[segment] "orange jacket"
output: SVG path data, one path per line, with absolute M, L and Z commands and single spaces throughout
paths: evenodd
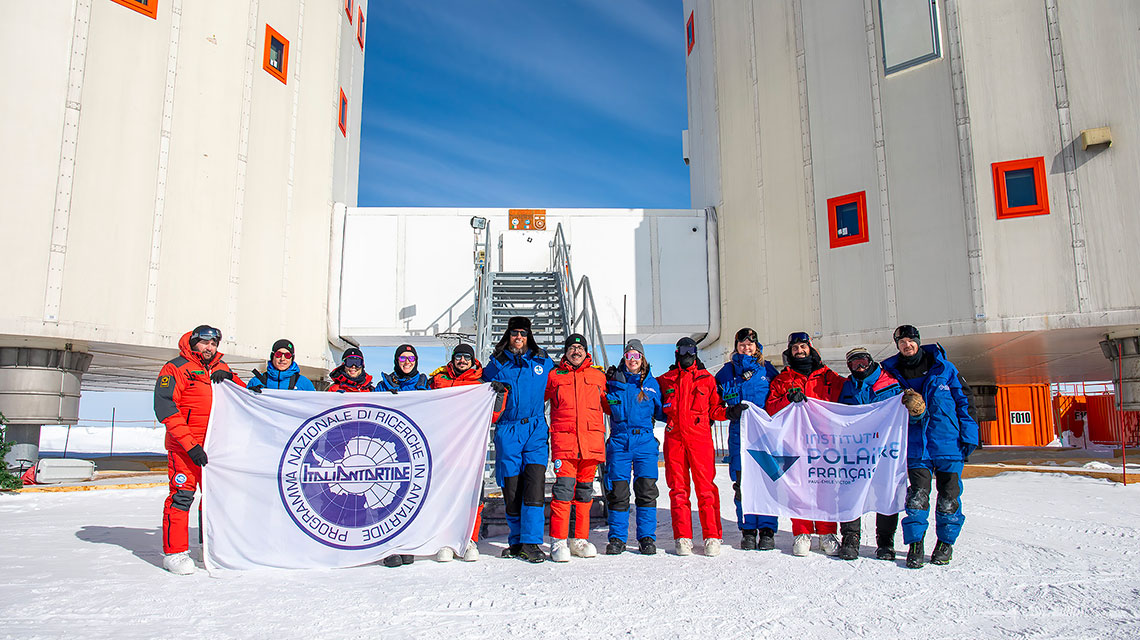
M 836 373 L 825 365 L 805 376 L 787 367 L 771 381 L 768 399 L 765 409 L 771 416 L 789 404 L 786 394 L 790 389 L 798 387 L 803 391 L 806 397 L 833 402 L 837 402 L 846 378 Z
M 714 376 L 705 369 L 703 364 L 698 360 L 686 369 L 674 364 L 668 371 L 657 378 L 662 394 L 663 412 L 666 424 L 666 437 L 672 436 L 685 438 L 694 437 L 711 440 L 711 422 L 726 420 L 725 409 L 720 396 Z
M 461 373 L 456 372 L 451 362 L 433 372 L 429 382 L 429 389 L 438 389 L 459 386 L 465 386 L 483 384 L 482 375 L 483 369 L 481 364 L 476 359 L 470 368 Z M 495 405 L 495 409 L 493 413 L 492 422 L 497 421 L 502 412 L 505 405 L 505 399 L 509 391 L 505 391 L 501 402 L 497 399 Z
M 564 358 L 548 377 L 545 397 L 551 404 L 550 423 L 551 459 L 584 459 L 605 461 L 605 426 L 604 415 L 610 411 L 606 397 L 606 376 L 600 369 L 593 366 L 588 354 L 580 366 L 574 367 Z
M 167 428 L 165 445 L 168 450 L 188 450 L 197 445 L 203 446 L 212 405 L 212 389 L 210 377 L 214 371 L 230 371 L 229 366 L 222 361 L 223 355 L 219 351 L 209 363 L 203 365 L 197 352 L 191 349 L 189 343 L 191 332 L 186 332 L 179 341 L 180 355 L 164 365 L 159 373 L 154 392 L 154 407 L 156 416 Z M 242 386 L 246 386 L 235 374 L 232 381 Z

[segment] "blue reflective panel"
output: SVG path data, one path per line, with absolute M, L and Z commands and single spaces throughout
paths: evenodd
M 836 206 L 836 238 L 842 238 L 860 235 L 858 208 L 858 204 L 854 202 L 850 202 Z
M 1037 205 L 1037 193 L 1034 176 L 1034 172 L 1032 168 L 1006 171 L 1004 175 L 1008 208 L 1013 208 Z

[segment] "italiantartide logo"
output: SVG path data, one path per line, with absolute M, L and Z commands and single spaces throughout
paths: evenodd
M 408 526 L 420 511 L 429 490 L 431 457 L 427 441 L 419 427 L 408 416 L 398 411 L 372 404 L 354 404 L 336 408 L 314 416 L 302 424 L 291 437 L 282 456 L 278 476 L 280 495 L 286 509 L 297 526 L 312 538 L 328 546 L 343 549 L 365 549 L 384 543 Z

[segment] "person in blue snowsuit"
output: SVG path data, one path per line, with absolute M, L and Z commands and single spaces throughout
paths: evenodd
M 741 464 L 740 451 L 740 420 L 744 407 L 741 403 L 747 400 L 763 410 L 768 399 L 770 382 L 778 375 L 777 369 L 763 358 L 762 347 L 753 329 L 745 327 L 737 332 L 735 338 L 735 352 L 729 362 L 725 363 L 715 376 L 721 396 L 728 408 L 729 425 L 728 450 L 729 473 L 733 484 L 738 529 L 741 531 L 741 550 L 770 550 L 775 548 L 774 536 L 778 528 L 778 519 L 771 515 L 744 514 L 742 510 L 740 483 Z
M 385 391 L 396 393 L 402 391 L 423 390 L 428 389 L 429 378 L 418 370 L 418 354 L 413 346 L 408 344 L 398 346 L 394 354 L 394 368 L 392 372 L 380 375 L 374 390 L 378 392 Z
M 935 515 L 937 542 L 929 561 L 942 566 L 951 562 L 952 550 L 965 519 L 961 506 L 961 475 L 965 461 L 979 443 L 979 427 L 970 414 L 968 390 L 957 369 L 947 358 L 941 345 L 921 345 L 918 328 L 904 324 L 894 331 L 894 339 L 900 353 L 883 362 L 882 366 L 896 378 L 904 389 L 918 394 L 922 401 L 917 409 L 908 404 L 911 415 L 908 431 L 908 448 L 907 455 L 909 484 L 903 528 L 904 543 L 909 545 L 907 568 L 921 568 L 924 561 L 923 542 L 928 526 L 932 477 L 938 492 Z
M 273 344 L 270 357 L 264 374 L 253 369 L 253 377 L 246 385 L 247 389 L 259 394 L 263 388 L 292 390 L 315 391 L 315 387 L 309 379 L 302 375 L 298 366 L 294 360 L 295 351 L 293 343 L 286 339 L 280 339 Z
M 897 380 L 880 366 L 865 347 L 856 347 L 846 353 L 846 363 L 851 374 L 844 383 L 838 399 L 838 403 L 850 405 L 868 405 L 900 395 L 904 392 Z M 876 514 L 876 557 L 885 560 L 895 560 L 894 539 L 898 524 L 898 514 L 880 514 Z M 841 541 L 838 557 L 844 560 L 855 560 L 858 556 L 861 537 L 861 518 L 840 524 Z
M 607 371 L 606 397 L 610 407 L 610 436 L 606 443 L 606 487 L 608 506 L 609 541 L 606 550 L 607 555 L 616 555 L 625 552 L 629 529 L 630 481 L 632 472 L 636 512 L 636 533 L 640 553 L 654 556 L 657 524 L 656 512 L 659 448 L 653 429 L 655 416 L 662 411 L 661 389 L 652 374 L 640 340 L 632 339 L 627 343 L 621 363 Z
M 504 409 L 496 425 L 494 437 L 496 478 L 503 491 L 507 523 L 509 528 L 508 546 L 503 555 L 537 563 L 547 559 L 540 547 L 544 537 L 544 521 L 545 473 L 549 458 L 549 430 L 545 417 L 545 395 L 548 377 L 555 364 L 534 340 L 530 320 L 524 317 L 512 317 L 502 338 L 496 346 L 483 371 L 483 379 L 496 389 L 509 388 Z

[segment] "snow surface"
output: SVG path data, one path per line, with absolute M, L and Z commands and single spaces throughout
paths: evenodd
M 199 573 L 185 578 L 161 570 L 160 515 L 165 489 L 0 495 L 0 638 L 68 637 L 147 638 L 162 637 L 259 638 L 444 638 L 495 637 L 776 638 L 798 640 L 847 637 L 984 638 L 1138 638 L 1140 632 L 1140 487 L 1058 474 L 1011 473 L 965 481 L 964 508 L 968 518 L 950 566 L 908 570 L 901 565 L 873 559 L 873 516 L 865 517 L 862 557 L 850 563 L 814 553 L 804 559 L 791 556 L 786 520 L 775 552 L 740 551 L 732 516 L 731 487 L 724 467 L 717 468 L 728 546 L 719 558 L 673 556 L 664 480 L 659 505 L 659 543 L 668 552 L 650 558 L 633 553 L 536 565 L 497 557 L 503 539 L 482 540 L 480 562 L 439 564 L 425 557 L 397 570 L 375 565 L 339 570 Z M 605 529 L 595 529 L 591 540 L 604 548 Z M 927 553 L 933 546 L 933 527 L 927 539 Z

